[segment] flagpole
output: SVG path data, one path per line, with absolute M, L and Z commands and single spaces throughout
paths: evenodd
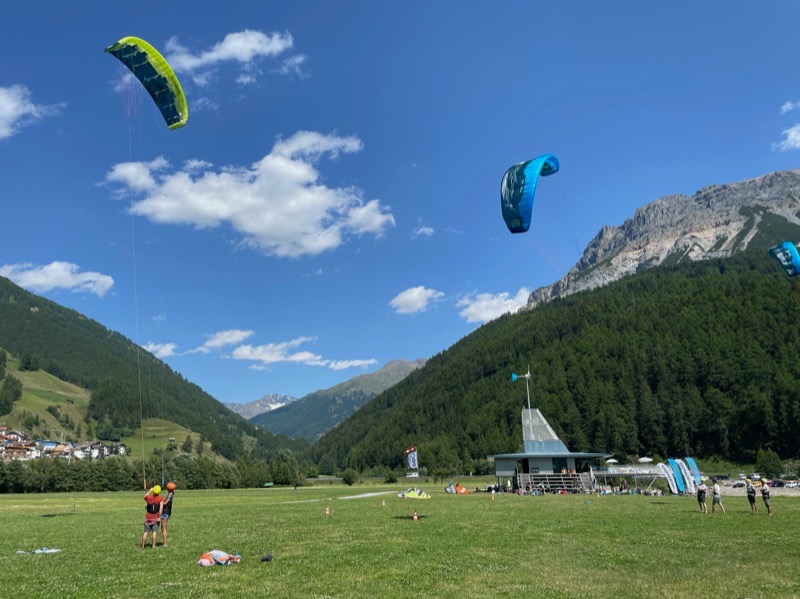
M 528 364 L 528 369 L 525 375 L 519 376 L 516 373 L 512 373 L 512 382 L 516 382 L 520 378 L 524 378 L 526 382 L 526 390 L 528 410 L 530 413 L 531 407 L 530 402 L 529 381 L 531 377 L 530 367 Z

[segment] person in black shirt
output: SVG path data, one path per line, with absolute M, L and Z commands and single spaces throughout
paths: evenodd
M 163 547 L 167 547 L 168 543 L 167 524 L 170 517 L 174 499 L 174 492 L 176 487 L 173 482 L 169 482 L 166 486 L 168 493 L 167 497 L 164 500 L 160 520 L 162 536 L 162 543 Z

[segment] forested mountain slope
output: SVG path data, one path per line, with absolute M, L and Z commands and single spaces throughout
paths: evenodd
M 784 458 L 800 454 L 800 287 L 772 262 L 764 248 L 727 258 L 660 267 L 627 277 L 600 289 L 579 293 L 486 324 L 377 397 L 311 447 L 314 459 L 359 468 L 381 465 L 400 467 L 404 449 L 416 444 L 420 452 L 420 463 L 429 467 L 469 467 L 472 460 L 494 453 L 522 450 L 520 411 L 526 404 L 525 381 L 511 383 L 511 373 L 531 368 L 531 403 L 542 412 L 571 450 L 654 456 L 715 455 L 752 460 L 758 448 L 771 448 Z
M 77 312 L 26 291 L 0 276 L 0 346 L 25 360 L 32 369 L 41 368 L 62 379 L 92 391 L 88 414 L 97 423 L 103 423 L 123 433 L 139 426 L 141 419 L 162 417 L 203 435 L 222 456 L 232 459 L 250 453 L 261 457 L 271 449 L 289 446 L 299 449 L 305 447 L 305 442 L 295 442 L 258 430 L 244 419 L 224 407 L 221 403 L 128 339 Z

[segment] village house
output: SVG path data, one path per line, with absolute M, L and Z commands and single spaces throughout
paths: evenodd
M 35 459 L 41 457 L 41 451 L 34 441 L 15 441 L 5 446 L 5 450 L 3 454 L 3 458 L 5 461 L 16 460 L 20 460 L 22 461 Z

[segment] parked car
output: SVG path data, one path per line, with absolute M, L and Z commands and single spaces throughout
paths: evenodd
M 786 481 L 786 487 L 789 488 L 797 488 L 798 484 L 798 481 L 796 480 L 790 480 Z
M 774 488 L 779 487 L 785 487 L 786 485 L 784 480 L 780 479 L 774 479 L 770 484 L 769 482 L 769 486 Z
M 749 478 L 754 481 L 759 480 L 761 480 L 761 476 L 759 473 L 755 473 L 755 472 L 750 474 Z
M 732 487 L 735 488 L 742 488 L 746 486 L 744 481 L 742 480 L 737 480 L 737 481 L 733 483 Z

